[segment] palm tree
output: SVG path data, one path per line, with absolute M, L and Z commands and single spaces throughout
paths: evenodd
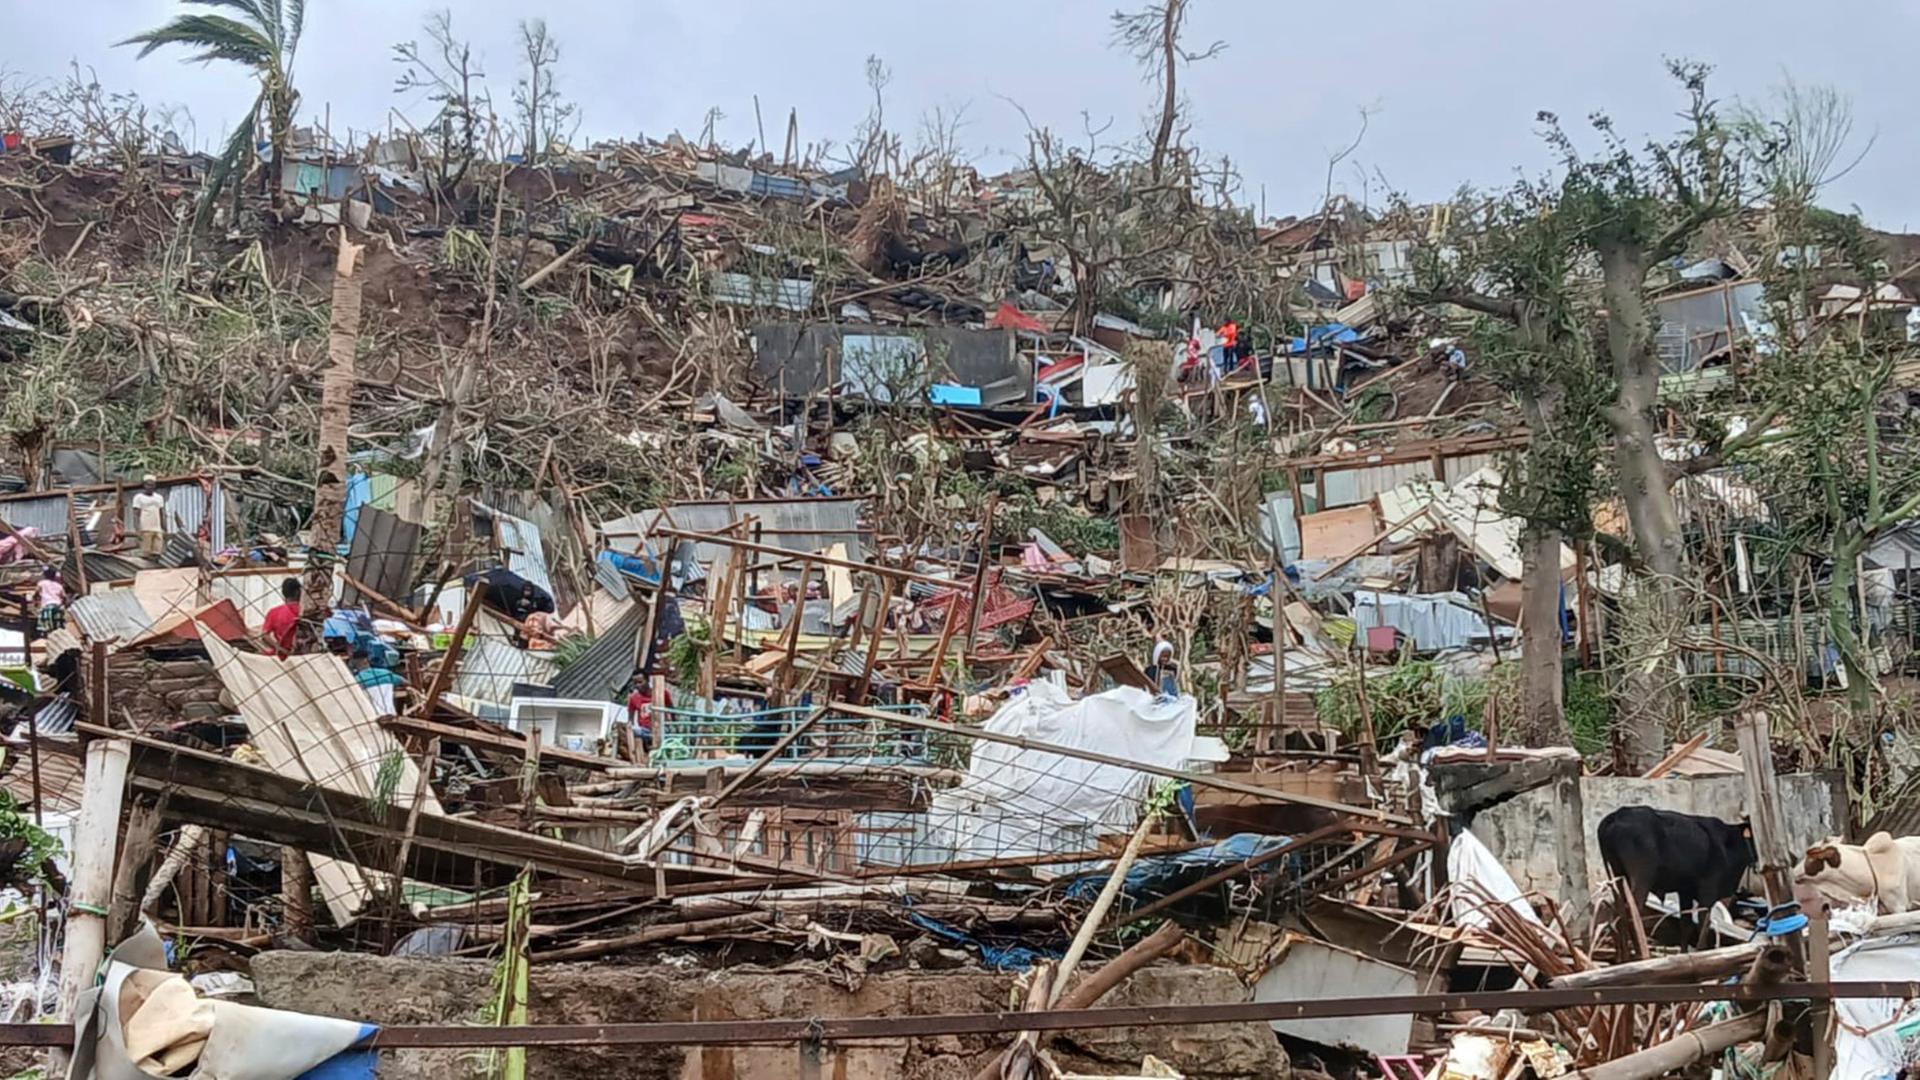
M 165 45 L 181 45 L 199 51 L 187 59 L 204 63 L 225 59 L 252 68 L 261 86 L 257 98 L 229 140 L 224 152 L 212 167 L 196 213 L 196 224 L 207 223 L 221 190 L 252 152 L 255 128 L 263 112 L 270 143 L 269 181 L 277 202 L 282 186 L 281 166 L 290 142 L 294 111 L 298 96 L 291 84 L 291 67 L 304 20 L 304 0 L 181 0 L 184 4 L 230 9 L 241 18 L 218 13 L 178 15 L 169 22 L 118 44 L 142 44 L 141 59 Z

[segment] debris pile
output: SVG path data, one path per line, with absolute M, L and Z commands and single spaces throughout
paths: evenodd
M 1908 945 L 1905 888 L 1833 916 L 1800 884 L 1898 848 L 1821 846 L 1853 825 L 1831 774 L 1777 771 L 1763 714 L 1743 718 L 1737 755 L 1688 739 L 1648 771 L 1604 761 L 1606 732 L 1541 724 L 1523 667 L 1587 667 L 1634 629 L 1636 566 L 1592 535 L 1545 536 L 1509 490 L 1540 430 L 1488 376 L 1459 309 L 1418 297 L 1412 264 L 1428 232 L 1337 200 L 1312 217 L 1264 223 L 1229 204 L 1166 196 L 1158 171 L 1041 153 L 1010 174 L 823 169 L 668 137 L 467 167 L 454 184 L 410 141 L 344 148 L 308 131 L 294 140 L 293 183 L 221 206 L 200 256 L 159 291 L 110 264 L 140 250 L 142 222 L 183 219 L 207 160 L 0 153 L 0 240 L 0 361 L 41 371 L 26 416 L 59 416 L 84 398 L 105 418 L 91 442 L 58 425 L 9 427 L 20 466 L 0 504 L 0 708 L 8 734 L 0 828 L 4 883 L 61 913 L 63 993 L 37 988 L 35 1015 L 87 1001 L 106 943 L 168 936 L 201 994 L 273 950 L 320 948 L 420 964 L 484 957 L 510 989 L 489 1026 L 527 1026 L 529 988 L 569 961 L 728 973 L 768 965 L 854 994 L 912 972 L 998 987 L 999 1028 L 907 1027 L 963 1072 L 1064 1076 L 1121 1066 L 1056 1033 L 1114 1004 L 1251 1007 L 1261 1070 L 1479 1080 L 1648 1077 L 1708 1060 L 1750 1071 L 1793 1057 L 1894 1066 L 1905 1052 L 1903 996 L 1834 1000 L 1801 983 L 1890 980 Z M 1616 860 L 1604 821 L 1623 807 L 1748 822 L 1759 904 L 1665 888 Z M 1705 533 L 1768 512 L 1735 470 L 1691 473 L 1689 518 Z M 1679 664 L 1778 677 L 1775 656 L 1724 637 L 1716 614 Z M 1161 1003 L 1138 987 L 1175 963 L 1230 971 L 1234 999 Z M 1117 1054 L 1145 1076 L 1223 1075 L 1200 1048 L 1146 1037 Z M 1755 347 L 1727 321 L 1722 338 L 1675 336 L 1676 370 L 1702 376 Z M 124 956 L 107 976 L 193 993 Z M 1136 1012 L 1088 1027 L 1223 1022 L 1228 1012 L 1160 1021 Z M 1831 291 L 1835 318 L 1897 298 Z M 719 1002 L 658 1010 L 660 1022 L 712 1019 Z M 1682 327 L 1691 290 L 1662 299 Z

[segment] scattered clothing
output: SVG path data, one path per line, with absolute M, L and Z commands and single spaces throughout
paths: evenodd
M 40 535 L 37 527 L 27 526 L 19 529 L 13 534 L 0 538 L 0 565 L 25 559 L 29 555 L 28 542 Z

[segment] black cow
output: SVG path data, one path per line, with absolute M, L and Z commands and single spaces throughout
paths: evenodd
M 1598 846 L 1610 875 L 1625 878 L 1633 904 L 1643 903 L 1648 894 L 1677 893 L 1682 911 L 1696 914 L 1695 943 L 1704 944 L 1708 931 L 1707 913 L 1715 902 L 1731 899 L 1738 893 L 1745 872 L 1758 861 L 1749 825 L 1637 805 L 1616 809 L 1601 820 L 1597 832 Z

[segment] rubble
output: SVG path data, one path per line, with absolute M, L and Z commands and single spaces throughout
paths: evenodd
M 1163 198 L 1136 166 L 1037 160 L 999 177 L 837 169 L 669 136 L 462 165 L 466 181 L 443 191 L 420 145 L 341 147 L 306 132 L 276 169 L 275 194 L 239 193 L 158 309 L 123 275 L 26 293 L 28 269 L 141 254 L 141 216 L 186 217 L 203 161 L 122 162 L 79 146 L 0 155 L 0 363 L 45 364 L 40 338 L 80 350 L 40 413 L 84 397 L 114 423 L 152 410 L 141 440 L 83 439 L 79 422 L 11 433 L 0 512 L 4 882 L 50 927 L 27 1018 L 70 1021 L 89 1050 L 106 947 L 150 927 L 185 944 L 181 973 L 247 975 L 263 1005 L 394 1026 L 381 1075 L 459 1075 L 451 1027 L 523 1028 L 540 1075 L 1131 1075 L 1634 1080 L 1711 1061 L 1749 1072 L 1792 1055 L 1890 1068 L 1911 1045 L 1857 1029 L 1903 1023 L 1911 998 L 1821 996 L 1835 975 L 1892 981 L 1911 921 L 1852 923 L 1790 887 L 1793 857 L 1860 824 L 1827 760 L 1774 750 L 1761 696 L 1743 691 L 1735 736 L 1693 731 L 1642 776 L 1600 729 L 1539 729 L 1519 670 L 1549 642 L 1556 697 L 1632 636 L 1643 567 L 1589 533 L 1545 536 L 1523 503 L 1524 455 L 1551 434 L 1492 379 L 1464 375 L 1460 311 L 1416 295 L 1412 257 L 1426 231 L 1338 200 L 1305 218 L 1260 222 L 1231 203 Z M 1715 914 L 1716 948 L 1668 952 L 1669 911 L 1622 904 L 1590 842 L 1601 815 L 1635 804 L 1752 822 L 1763 905 Z M 1723 263 L 1726 283 L 1658 298 L 1676 328 L 1723 308 L 1721 327 L 1665 342 L 1679 375 L 1749 364 L 1760 339 L 1733 326 L 1758 279 Z M 768 1038 L 658 1054 L 552 1026 L 628 1025 L 635 1044 L 689 1035 L 687 1023 L 913 1019 L 897 1036 Z M 1768 679 L 1805 727 L 1804 680 L 1721 621 L 1723 604 L 1658 633 L 1695 643 L 1671 667 Z M 1682 486 L 1697 533 L 1771 514 L 1754 485 L 1721 467 Z M 1819 316 L 1860 320 L 1908 293 L 1832 283 Z M 158 549 L 133 498 L 148 473 L 165 509 Z M 1820 642 L 1790 657 L 1823 678 L 1846 669 Z M 1083 235 L 1088 218 L 1121 219 L 1151 241 Z M 1221 1007 L 1169 1028 L 1159 1006 Z M 1752 592 L 1755 557 L 1714 586 Z M 212 1000 L 169 980 L 183 1010 Z M 1674 441 L 1675 466 L 1712 450 Z

